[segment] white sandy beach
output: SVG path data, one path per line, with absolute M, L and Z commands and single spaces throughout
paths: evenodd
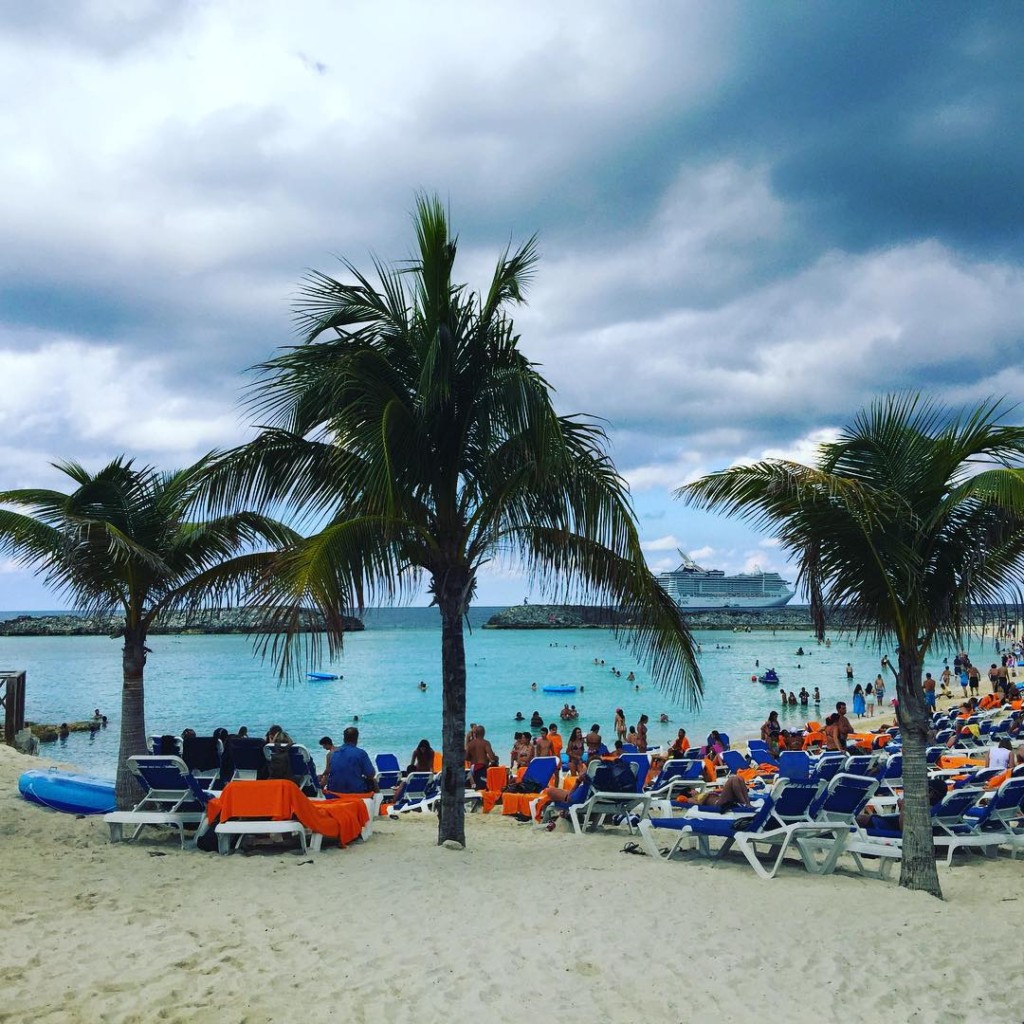
M 953 871 L 940 870 L 947 902 L 848 874 L 810 877 L 795 863 L 770 882 L 759 880 L 742 861 L 714 868 L 692 861 L 665 863 L 619 853 L 625 839 L 618 829 L 583 837 L 538 831 L 496 814 L 467 818 L 468 851 L 452 852 L 435 847 L 435 817 L 380 821 L 371 840 L 306 856 L 288 852 L 221 856 L 180 851 L 174 838 L 111 846 L 102 820 L 54 813 L 21 800 L 15 784 L 21 771 L 49 764 L 0 747 L 0 852 L 5 966 L 0 1021 L 214 1021 L 516 1021 L 538 1017 L 565 1022 L 811 1020 L 949 1022 L 1020 1021 L 1022 997 L 1003 965 L 1017 960 L 1011 944 L 1024 898 L 1024 861 L 959 859 Z

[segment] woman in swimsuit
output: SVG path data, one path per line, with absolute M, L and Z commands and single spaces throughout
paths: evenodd
M 623 709 L 617 708 L 615 712 L 614 723 L 614 729 L 617 739 L 622 740 L 626 740 L 627 728 Z
M 570 774 L 578 775 L 582 768 L 582 759 L 584 744 L 582 731 L 580 727 L 575 727 L 572 731 L 567 742 L 566 749 L 568 761 L 568 769 Z

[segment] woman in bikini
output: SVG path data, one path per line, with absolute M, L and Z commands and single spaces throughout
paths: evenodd
M 567 742 L 566 749 L 569 773 L 573 775 L 578 775 L 582 769 L 582 759 L 584 744 L 582 731 L 580 727 L 575 727 L 572 731 Z

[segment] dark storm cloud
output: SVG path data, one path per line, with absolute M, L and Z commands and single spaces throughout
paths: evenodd
M 1024 137 L 1018 128 L 1024 103 L 1024 9 L 1018 5 L 937 3 L 926 5 L 775 5 L 749 8 L 736 57 L 734 77 L 701 114 L 703 146 L 736 146 L 772 161 L 772 181 L 780 196 L 803 209 L 809 234 L 817 230 L 822 245 L 864 248 L 932 237 L 977 251 L 1022 251 L 1024 207 L 1014 169 L 1024 161 Z

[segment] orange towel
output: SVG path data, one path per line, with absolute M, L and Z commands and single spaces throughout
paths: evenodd
M 814 746 L 824 746 L 826 742 L 826 737 L 824 732 L 820 731 L 814 731 L 805 735 L 802 746 L 804 750 Z
M 240 780 L 229 783 L 217 798 L 212 799 L 207 806 L 207 817 L 211 822 L 219 816 L 222 821 L 237 819 L 267 819 L 281 821 L 296 819 L 308 828 L 330 838 L 337 838 L 343 847 L 359 836 L 363 827 L 369 820 L 369 813 L 361 796 L 357 794 L 349 795 L 351 799 L 323 801 L 310 801 L 294 783 L 287 780 Z

